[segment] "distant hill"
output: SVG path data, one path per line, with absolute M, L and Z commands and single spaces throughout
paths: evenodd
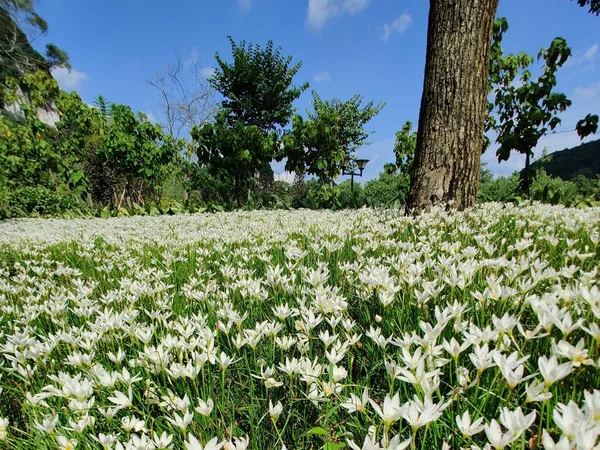
M 579 175 L 583 175 L 589 178 L 596 178 L 600 173 L 600 140 L 594 140 L 569 149 L 558 151 L 538 160 L 531 165 L 533 169 L 544 168 L 547 174 L 556 177 L 558 177 L 565 181 L 573 179 Z

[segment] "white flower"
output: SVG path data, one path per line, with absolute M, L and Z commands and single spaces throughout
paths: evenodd
M 269 414 L 271 418 L 273 421 L 277 421 L 278 417 L 282 414 L 283 407 L 280 401 L 274 407 L 271 400 L 269 400 Z
M 195 409 L 195 411 L 204 416 L 209 416 L 213 410 L 214 404 L 213 400 L 210 398 L 206 401 L 203 400 L 198 398 L 197 401 L 198 405 Z
M 456 423 L 463 436 L 472 436 L 484 430 L 483 418 L 478 418 L 475 422 L 471 423 L 470 413 L 466 410 L 461 417 L 457 415 L 456 418 Z
M 546 430 L 543 430 L 542 438 L 542 442 L 545 450 L 569 450 L 572 448 L 571 444 L 566 436 L 562 436 L 560 440 L 555 443 L 555 442 Z
M 495 419 L 492 419 L 489 425 L 485 425 L 484 429 L 489 442 L 491 446 L 497 449 L 502 449 L 515 440 L 510 433 L 504 434 Z
M 119 391 L 115 391 L 113 396 L 108 397 L 108 400 L 116 405 L 117 409 L 127 408 L 132 406 L 132 389 L 130 385 L 127 395 Z
M 349 446 L 354 450 L 380 450 L 380 448 L 379 443 L 374 440 L 373 440 L 368 436 L 366 436 L 363 444 L 361 448 L 353 442 L 355 441 L 349 440 L 347 441 Z
M 188 434 L 188 439 L 185 443 L 186 450 L 218 450 L 222 448 L 224 444 L 224 442 L 219 443 L 217 437 L 212 438 L 204 447 L 192 434 Z
M 156 432 L 153 436 L 153 442 L 156 448 L 159 449 L 167 449 L 171 448 L 171 444 L 174 436 L 171 434 L 167 434 L 164 430 L 160 436 Z
M 193 418 L 193 414 L 187 409 L 182 416 L 177 413 L 173 413 L 173 417 L 166 417 L 167 421 L 178 427 L 183 431 L 185 431 L 188 425 L 192 422 Z
M 519 437 L 534 423 L 536 416 L 536 410 L 525 416 L 519 406 L 514 412 L 505 407 L 501 409 L 500 419 L 501 423 L 506 427 L 508 431 L 515 439 Z
M 527 394 L 526 402 L 543 402 L 552 398 L 552 393 L 547 391 L 545 384 L 537 381 L 532 381 L 526 388 L 526 396 Z
M 350 394 L 350 398 L 345 401 L 346 402 L 341 403 L 341 406 L 348 410 L 349 413 L 353 413 L 357 411 L 364 413 L 366 410 L 366 405 L 369 400 L 368 394 L 368 390 L 366 387 L 363 391 L 361 398 L 352 393 Z
M 56 441 L 60 449 L 61 450 L 73 450 L 77 447 L 78 443 L 78 439 L 69 439 L 66 437 L 62 435 L 57 435 L 56 437 Z
M 545 381 L 545 386 L 549 387 L 556 382 L 559 381 L 569 375 L 573 370 L 573 365 L 570 363 L 559 364 L 557 357 L 553 355 L 549 359 L 544 355 L 538 359 L 538 368 Z
M 9 425 L 9 420 L 6 418 L 0 418 L 0 441 L 2 441 L 6 440 L 8 433 L 7 434 L 7 429 Z
M 104 433 L 100 433 L 96 436 L 92 435 L 91 438 L 97 442 L 102 445 L 103 449 L 112 449 L 113 445 L 117 442 L 119 436 L 111 434 L 105 435 Z
M 399 394 L 395 394 L 391 399 L 388 394 L 384 399 L 383 406 L 382 408 L 375 402 L 370 398 L 369 401 L 376 412 L 388 427 L 400 419 L 406 408 L 400 406 Z
M 223 446 L 223 450 L 246 450 L 249 444 L 249 440 L 247 435 L 246 437 L 234 437 L 232 441 L 225 442 Z

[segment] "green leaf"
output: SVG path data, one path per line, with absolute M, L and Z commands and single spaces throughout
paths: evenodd
M 346 447 L 346 445 L 342 443 L 326 442 L 323 448 L 323 450 L 338 450 Z
M 322 435 L 327 436 L 329 433 L 324 428 L 320 427 L 313 427 L 305 434 L 310 435 Z

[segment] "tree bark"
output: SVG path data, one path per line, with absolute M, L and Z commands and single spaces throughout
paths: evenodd
M 426 212 L 436 205 L 453 201 L 456 208 L 463 209 L 475 205 L 479 181 L 480 160 L 482 152 L 489 70 L 489 57 L 493 23 L 499 0 L 430 0 L 430 5 L 424 85 L 419 120 L 416 151 L 411 178 L 411 185 L 407 208 L 412 213 Z

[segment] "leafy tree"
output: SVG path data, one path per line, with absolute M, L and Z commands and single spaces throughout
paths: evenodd
M 405 175 L 410 176 L 412 168 L 416 146 L 417 133 L 412 131 L 412 122 L 406 121 L 401 130 L 396 133 L 396 138 L 394 148 L 393 150 L 395 155 L 395 164 L 391 164 L 387 166 L 387 170 L 389 173 L 398 172 Z
M 143 203 L 143 194 L 144 188 L 154 191 L 165 175 L 164 168 L 175 156 L 175 146 L 172 138 L 164 135 L 160 127 L 147 121 L 140 121 L 128 106 L 113 104 L 111 108 L 111 120 L 105 134 L 103 144 L 97 151 L 100 160 L 116 174 L 124 180 L 123 190 L 117 202 L 117 208 L 121 206 L 124 197 L 127 191 L 136 198 L 138 203 Z
M 578 4 L 582 7 L 587 7 L 589 8 L 589 12 L 593 14 L 600 15 L 600 0 L 576 0 Z
M 14 76 L 19 72 L 34 72 L 40 70 L 47 71 L 52 67 L 57 66 L 71 68 L 67 53 L 54 44 L 48 44 L 46 48 L 46 58 L 42 57 L 39 53 L 32 48 L 29 42 L 38 35 L 47 33 L 48 27 L 46 21 L 35 12 L 33 0 L 0 0 L 0 57 L 3 61 L 3 68 L 4 76 Z
M 335 99 L 325 101 L 320 98 L 317 93 L 313 91 L 313 102 L 314 112 L 307 111 L 308 121 L 296 114 L 292 122 L 292 130 L 282 137 L 283 147 L 279 157 L 287 157 L 286 170 L 304 174 L 312 174 L 318 177 L 322 182 L 331 181 L 340 175 L 340 167 L 346 157 L 352 157 L 360 146 L 365 145 L 370 133 L 365 130 L 365 125 L 386 106 L 383 102 L 376 105 L 372 100 L 363 106 L 361 96 L 356 95 L 346 101 Z
M 340 168 L 346 155 L 346 149 L 339 144 L 336 136 L 340 127 L 338 116 L 330 113 L 324 113 L 319 116 L 317 120 L 305 120 L 299 115 L 294 116 L 292 123 L 292 129 L 282 137 L 282 150 L 278 158 L 287 157 L 285 167 L 287 171 L 305 175 L 316 175 L 322 184 L 335 179 L 340 173 Z
M 480 152 L 483 147 L 483 135 L 486 116 L 486 88 L 490 67 L 480 61 L 489 61 L 493 23 L 499 0 L 486 0 L 475 2 L 468 0 L 447 1 L 443 0 L 430 0 L 425 76 L 418 130 L 417 148 L 411 184 L 408 209 L 417 213 L 427 210 L 437 204 L 451 201 L 460 209 L 471 206 L 475 203 L 479 179 Z M 591 13 L 600 14 L 600 0 L 576 0 L 581 7 L 588 7 Z
M 58 95 L 59 90 L 56 81 L 42 72 L 38 72 L 24 75 L 21 82 L 13 78 L 8 78 L 3 89 L 3 96 L 8 102 L 13 103 L 19 100 L 18 88 L 22 83 L 30 93 L 30 102 L 21 104 L 23 120 L 17 124 L 11 123 L 5 119 L 1 119 L 0 126 L 3 138 L 0 144 L 0 178 L 5 184 L 14 189 L 23 185 L 32 185 L 50 186 L 52 178 L 63 173 L 66 169 L 59 151 L 50 143 L 55 130 L 41 122 L 37 117 L 36 112 L 37 108 L 45 106 L 50 100 Z
M 256 178 L 262 184 L 268 185 L 273 173 L 269 164 L 275 156 L 277 134 L 289 121 L 293 113 L 293 103 L 309 85 L 305 83 L 299 87 L 293 85 L 293 78 L 301 67 L 301 63 L 294 63 L 292 57 L 282 55 L 280 47 L 276 49 L 270 40 L 264 48 L 258 45 L 248 44 L 244 41 L 237 44 L 228 36 L 231 45 L 233 62 L 227 62 L 216 53 L 217 68 L 210 80 L 212 86 L 223 96 L 221 111 L 217 116 L 215 122 L 193 127 L 192 138 L 196 141 L 198 162 L 207 166 L 210 172 L 222 180 L 228 178 L 233 182 L 234 190 L 233 195 L 239 205 Z
M 274 158 L 276 146 L 276 134 L 272 133 L 266 134 L 255 125 L 247 125 L 241 121 L 237 121 L 230 124 L 228 114 L 225 110 L 218 114 L 214 123 L 208 123 L 200 127 L 196 126 L 192 130 L 192 135 L 197 147 L 198 163 L 206 166 L 211 174 L 221 180 L 233 180 L 233 195 L 239 206 L 250 187 L 256 173 Z
M 228 63 L 217 53 L 215 57 L 217 65 L 214 75 L 210 79 L 212 85 L 223 97 L 222 107 L 226 112 L 229 125 L 239 122 L 245 125 L 254 126 L 264 133 L 286 126 L 293 114 L 293 103 L 308 87 L 308 82 L 298 86 L 293 86 L 293 79 L 301 67 L 301 62 L 294 63 L 292 56 L 283 56 L 280 48 L 275 48 L 273 42 L 269 41 L 264 48 L 254 44 L 248 44 L 244 41 L 238 44 L 229 36 L 233 61 Z
M 544 48 L 539 52 L 538 58 L 544 61 L 542 73 L 537 79 L 533 78 L 530 68 L 534 58 L 524 53 L 503 55 L 500 44 L 503 34 L 509 28 L 505 18 L 496 20 L 491 64 L 492 70 L 490 78 L 491 88 L 494 92 L 494 104 L 486 128 L 497 133 L 496 142 L 500 145 L 496 152 L 499 161 L 507 161 L 513 150 L 525 156 L 525 168 L 522 174 L 521 190 L 528 193 L 531 180 L 530 166 L 533 150 L 542 136 L 556 128 L 561 122 L 559 114 L 571 105 L 571 101 L 562 93 L 555 92 L 557 71 L 572 54 L 564 38 L 555 38 L 548 49 Z M 584 138 L 587 133 L 595 131 L 593 116 L 589 116 L 578 124 L 578 131 Z

